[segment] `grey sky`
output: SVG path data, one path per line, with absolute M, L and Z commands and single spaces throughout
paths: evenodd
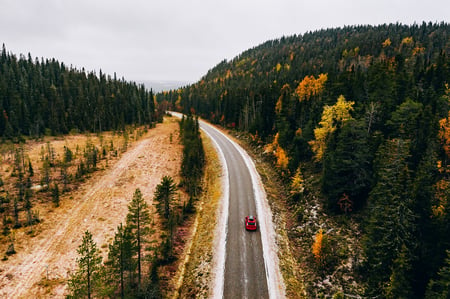
M 0 43 L 5 43 L 7 50 L 19 55 L 31 53 L 32 57 L 54 58 L 68 65 L 111 74 L 116 73 L 127 80 L 178 80 L 195 82 L 211 68 L 224 59 L 230 59 L 242 52 L 267 40 L 324 28 L 361 24 L 375 25 L 385 23 L 400 22 L 405 24 L 450 21 L 450 0 L 341 0 L 162 0 L 0 0 Z

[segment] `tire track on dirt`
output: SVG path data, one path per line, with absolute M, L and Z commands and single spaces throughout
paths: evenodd
M 153 138 L 140 141 L 100 177 L 80 189 L 88 189 L 82 191 L 69 203 L 63 202 L 72 207 L 56 216 L 59 221 L 50 228 L 40 233 L 36 239 L 40 238 L 29 251 L 16 253 L 23 256 L 21 264 L 14 264 L 0 272 L 0 298 L 23 298 L 36 297 L 38 293 L 30 291 L 37 289 L 36 285 L 44 276 L 50 264 L 53 270 L 60 278 L 66 278 L 68 271 L 75 268 L 76 249 L 81 242 L 82 234 L 88 229 L 93 233 L 98 249 L 103 244 L 109 243 L 108 237 L 112 237 L 118 224 L 124 220 L 127 212 L 127 206 L 135 189 L 139 186 L 150 207 L 153 192 L 160 179 L 157 175 L 160 171 L 162 163 L 176 159 L 170 152 L 168 147 L 179 146 L 174 144 L 165 145 L 167 136 L 153 136 Z M 64 297 L 65 285 L 58 287 L 56 297 Z M 176 177 L 179 168 L 172 167 L 166 171 L 171 175 Z M 139 177 L 129 171 L 132 170 L 138 173 Z M 160 150 L 156 153 L 155 148 L 159 146 Z M 67 248 L 72 249 L 71 253 L 67 253 Z M 123 189 L 128 189 L 126 195 Z M 61 213 L 55 209 L 55 213 Z M 103 252 L 104 257 L 107 252 Z
M 14 298 L 19 298 L 27 290 L 31 289 L 33 285 L 41 278 L 42 274 L 45 270 L 45 266 L 48 265 L 50 260 L 60 245 L 75 236 L 80 236 L 84 230 L 85 225 L 79 221 L 83 219 L 85 223 L 88 216 L 94 216 L 99 204 L 96 194 L 101 193 L 108 188 L 110 182 L 117 178 L 121 178 L 128 168 L 127 166 L 131 164 L 143 150 L 149 141 L 145 140 L 129 152 L 125 153 L 121 160 L 119 160 L 110 173 L 102 177 L 94 187 L 87 191 L 80 200 L 80 204 L 70 211 L 69 217 L 64 221 L 57 225 L 58 230 L 52 230 L 48 232 L 49 237 L 42 239 L 38 245 L 35 245 L 28 258 L 18 267 L 12 267 L 4 276 L 13 275 L 19 279 L 12 293 L 6 295 L 7 297 Z

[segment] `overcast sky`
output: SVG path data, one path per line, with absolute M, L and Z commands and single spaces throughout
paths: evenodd
M 406 24 L 450 21 L 450 1 L 445 0 L 238 0 L 47 0 L 0 0 L 0 42 L 6 45 L 7 50 L 17 55 L 31 53 L 32 57 L 54 58 L 68 65 L 96 72 L 100 69 L 105 73 L 135 81 L 146 80 L 174 80 L 196 82 L 211 68 L 224 59 L 231 59 L 242 52 L 267 40 L 324 28 L 363 24 L 373 25 L 398 22 Z

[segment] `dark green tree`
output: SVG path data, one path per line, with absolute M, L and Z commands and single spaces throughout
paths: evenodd
M 53 188 L 52 189 L 52 200 L 56 207 L 59 207 L 60 201 L 60 193 L 58 185 L 55 183 Z
M 412 283 L 411 285 L 412 277 L 411 273 L 412 267 L 412 263 L 408 260 L 409 256 L 408 250 L 405 245 L 402 245 L 401 250 L 397 257 L 393 262 L 391 275 L 385 291 L 386 298 L 399 299 L 406 299 L 413 297 Z
M 156 186 L 156 192 L 155 190 L 154 200 L 157 202 L 156 207 L 159 213 L 164 219 L 168 220 L 170 216 L 171 210 L 171 204 L 173 200 L 175 193 L 177 189 L 172 177 L 168 176 L 163 176 L 161 183 Z
M 410 272 L 411 267 L 408 263 L 412 263 L 415 258 L 414 254 L 416 245 L 414 237 L 415 229 L 415 215 L 413 209 L 410 178 L 410 172 L 407 161 L 409 154 L 409 144 L 401 139 L 393 139 L 385 142 L 380 148 L 376 157 L 376 164 L 377 182 L 369 196 L 369 216 L 366 226 L 366 233 L 363 243 L 366 259 L 366 276 L 368 284 L 367 295 L 374 296 L 387 293 L 388 281 L 393 274 L 397 280 L 399 273 L 392 274 L 393 269 L 401 272 L 402 277 L 412 277 Z M 412 280 L 401 283 L 402 287 L 411 289 Z
M 328 201 L 330 209 L 335 210 L 340 210 L 340 202 L 346 195 L 353 204 L 352 209 L 361 208 L 364 204 L 371 187 L 372 181 L 372 165 L 373 155 L 370 150 L 369 145 L 369 140 L 364 123 L 354 120 L 348 120 L 343 126 L 336 131 L 330 139 L 327 145 L 323 163 L 323 168 L 322 185 L 323 191 L 328 197 Z
M 94 242 L 92 234 L 87 230 L 82 238 L 82 242 L 77 250 L 79 256 L 77 259 L 78 268 L 76 272 L 72 274 L 68 281 L 69 293 L 68 298 L 92 298 L 97 297 L 98 291 L 100 289 L 99 283 L 101 279 L 102 258 L 95 242 Z
M 148 206 L 142 196 L 140 189 L 138 187 L 135 191 L 131 202 L 128 207 L 128 211 L 126 225 L 130 230 L 132 237 L 132 241 L 134 245 L 134 249 L 133 256 L 137 256 L 138 282 L 138 290 L 141 291 L 142 267 L 142 262 L 144 254 L 144 249 L 143 245 L 147 242 L 149 235 L 151 231 L 149 226 L 151 222 Z
M 109 245 L 109 249 L 108 258 L 106 264 L 109 268 L 111 272 L 111 282 L 115 285 L 120 284 L 120 297 L 123 298 L 125 297 L 125 279 L 128 275 L 129 286 L 132 284 L 133 276 L 136 266 L 133 257 L 134 248 L 133 243 L 133 238 L 131 231 L 129 227 L 123 227 L 121 223 L 117 229 L 114 239 L 113 243 Z
M 200 182 L 202 177 L 205 160 L 204 155 L 204 151 L 199 129 L 199 125 L 198 120 L 191 115 L 189 115 L 185 118 L 183 117 L 180 123 L 180 131 L 181 141 L 183 145 L 183 154 L 181 168 L 181 172 L 182 180 L 181 184 L 190 196 L 197 196 L 200 191 Z M 168 218 L 166 213 L 165 219 Z
M 30 160 L 29 159 L 28 167 L 29 177 L 33 177 L 34 175 L 34 171 Z

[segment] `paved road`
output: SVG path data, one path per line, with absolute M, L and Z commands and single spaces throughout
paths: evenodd
M 227 225 L 226 242 L 225 263 L 223 289 L 223 298 L 269 298 L 265 266 L 260 232 L 259 228 L 256 232 L 249 232 L 245 230 L 244 223 L 244 217 L 250 214 L 255 215 L 258 219 L 251 177 L 248 169 L 241 155 L 228 139 L 215 129 L 201 122 L 200 125 L 203 130 L 207 132 L 210 137 L 213 138 L 223 153 L 228 170 L 229 180 L 229 205 Z

